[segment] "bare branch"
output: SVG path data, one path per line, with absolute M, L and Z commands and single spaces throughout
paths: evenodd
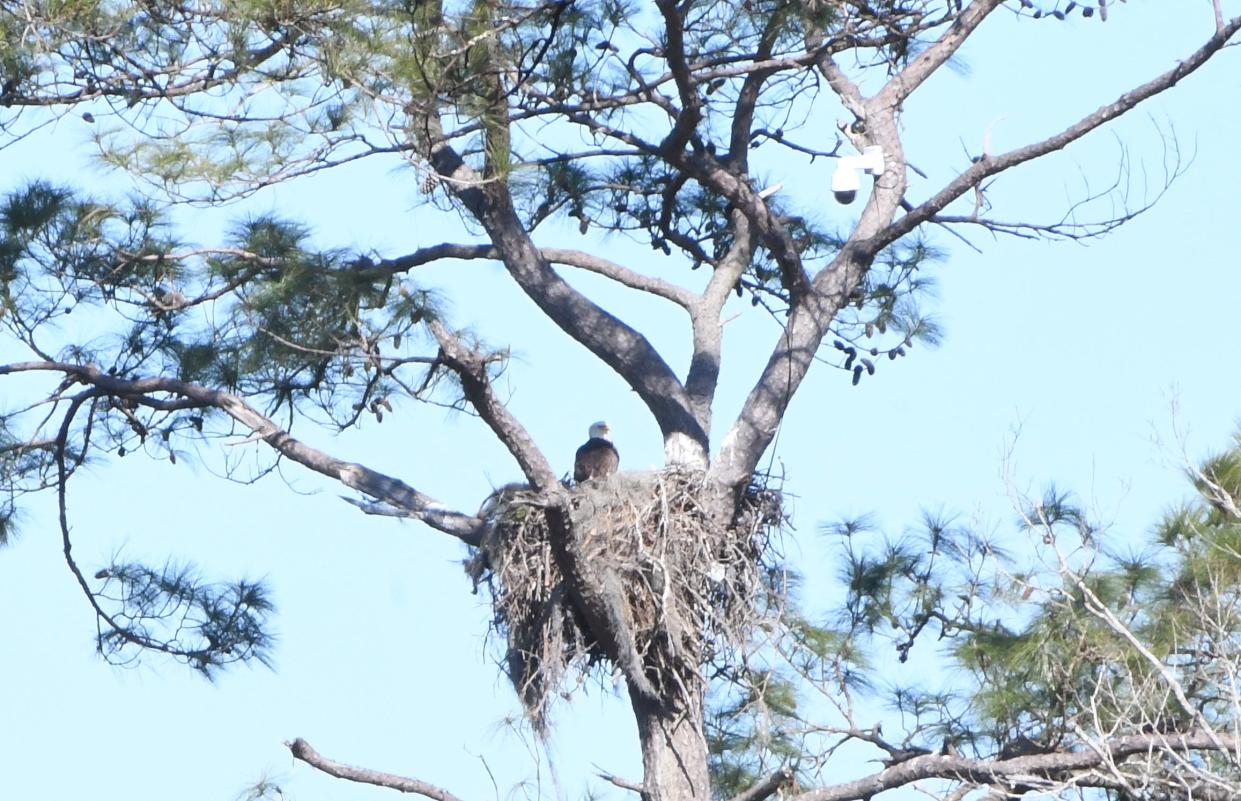
M 1004 0 L 973 0 L 957 17 L 942 36 L 913 59 L 903 70 L 888 81 L 875 98 L 878 103 L 889 108 L 896 108 L 932 74 L 947 62 L 957 50 L 985 19 L 1002 4 Z
M 711 408 L 720 372 L 722 335 L 720 317 L 731 292 L 753 261 L 755 245 L 754 229 L 749 216 L 739 209 L 734 209 L 729 216 L 729 224 L 732 230 L 732 246 L 718 261 L 702 297 L 702 303 L 693 317 L 693 354 L 686 380 L 686 387 L 694 403 L 698 417 L 710 424 Z M 738 95 L 731 122 L 727 163 L 736 174 L 747 174 L 749 169 L 749 152 L 756 109 L 766 80 L 775 72 L 775 68 L 755 70 L 746 75 Z M 773 14 L 760 40 L 754 60 L 762 61 L 770 58 L 783 22 L 780 14 Z M 764 207 L 772 193 L 765 190 L 756 194 L 756 201 Z M 787 270 L 785 275 L 797 275 Z
M 67 445 L 74 417 L 84 403 L 97 399 L 102 393 L 90 389 L 73 398 L 64 416 L 56 439 L 55 454 L 57 473 L 57 498 L 58 520 L 61 535 L 63 558 L 98 618 L 127 643 L 162 652 L 169 655 L 193 660 L 205 656 L 204 652 L 182 649 L 171 643 L 166 643 L 132 631 L 103 609 L 72 554 L 72 543 L 68 518 L 67 489 L 68 480 L 71 472 L 67 464 Z
M 600 778 L 619 788 L 641 794 L 645 792 L 646 788 L 642 784 L 611 774 L 602 772 L 598 774 Z
M 680 6 L 677 0 L 658 0 L 657 5 L 664 20 L 666 37 L 665 57 L 674 80 L 682 105 L 672 129 L 659 147 L 663 153 L 676 153 L 682 151 L 691 140 L 702 117 L 701 104 L 694 77 L 686 61 L 683 23 Z
M 728 486 L 739 487 L 748 479 L 778 429 L 785 410 L 814 360 L 820 344 L 837 312 L 843 307 L 853 289 L 861 280 L 873 257 L 855 246 L 849 245 L 815 277 L 812 291 L 802 296 L 793 306 L 762 373 L 747 397 L 741 412 L 724 438 L 711 468 L 712 476 Z
M 754 386 L 731 430 L 726 434 L 712 469 L 713 476 L 733 487 L 746 480 L 773 437 L 788 404 L 812 362 L 828 326 L 871 265 L 876 253 L 934 217 L 948 204 L 985 178 L 1015 165 L 1059 149 L 1136 106 L 1141 101 L 1167 89 L 1205 63 L 1241 28 L 1241 18 L 1236 18 L 1178 66 L 1102 108 L 1054 137 L 997 157 L 984 157 L 950 183 L 943 191 L 894 222 L 890 221 L 904 199 L 904 169 L 895 167 L 885 170 L 846 245 L 832 262 L 813 277 L 812 291 L 792 304 L 785 327 L 758 382 Z M 884 146 L 885 155 L 898 164 L 903 158 L 893 108 L 882 104 L 879 96 L 867 102 L 867 136 Z M 980 0 L 969 8 L 987 9 L 994 4 L 992 0 Z
M 1144 101 L 1172 87 L 1202 66 L 1241 29 L 1241 16 L 1231 20 L 1205 43 L 1176 66 L 1144 84 L 1122 95 L 1111 103 L 1103 106 L 1057 134 L 1041 141 L 994 157 L 984 155 L 943 189 L 883 230 L 872 244 L 877 247 L 886 246 L 928 221 L 949 204 L 986 178 L 1023 163 L 1059 150 L 1108 122 L 1125 114 Z
M 238 396 L 166 377 L 141 378 L 128 380 L 102 372 L 95 366 L 53 362 L 26 362 L 0 365 L 0 376 L 20 372 L 57 372 L 98 389 L 101 393 L 128 398 L 142 405 L 157 409 L 218 408 L 249 429 L 281 455 L 371 497 L 399 508 L 443 533 L 449 534 L 471 545 L 478 545 L 481 521 L 473 516 L 450 510 L 431 497 L 396 479 L 361 465 L 337 459 L 296 439 Z M 151 393 L 166 393 L 175 397 L 170 399 L 152 397 Z
M 423 796 L 438 801 L 462 801 L 458 797 L 448 791 L 420 780 L 370 769 L 353 766 L 324 757 L 316 751 L 302 738 L 297 738 L 291 742 L 285 742 L 294 757 L 329 775 L 359 783 L 371 784 Z
M 858 118 L 864 120 L 866 115 L 865 108 L 865 102 L 857 85 L 845 75 L 835 62 L 830 53 L 825 52 L 821 57 L 818 64 L 820 70 L 827 80 L 828 84 L 841 100 L 842 105 Z
M 755 238 L 749 219 L 738 210 L 734 210 L 731 221 L 733 229 L 733 245 L 717 264 L 705 290 L 701 302 L 692 316 L 693 355 L 685 384 L 700 419 L 709 425 L 711 420 L 711 407 L 720 374 L 722 337 L 721 314 L 733 288 L 752 262 L 755 244 Z
M 688 310 L 696 301 L 696 296 L 688 290 L 659 278 L 642 274 L 602 257 L 576 250 L 557 248 L 541 248 L 537 251 L 547 262 L 581 269 L 607 277 L 624 286 L 670 300 Z M 406 271 L 440 259 L 455 259 L 468 260 L 479 259 L 502 260 L 496 246 L 444 243 L 422 248 L 410 254 L 378 262 L 375 267 L 395 273 Z
M 1085 772 L 1103 765 L 1108 761 L 1117 762 L 1129 757 L 1155 751 L 1175 752 L 1235 750 L 1239 743 L 1235 738 L 1201 730 L 1195 730 L 1181 734 L 1144 734 L 1114 739 L 1080 751 L 1059 751 L 1004 760 L 981 760 L 932 754 L 916 757 L 864 778 L 814 790 L 791 796 L 790 801 L 851 801 L 868 798 L 885 791 L 926 779 L 960 780 L 980 784 L 1004 785 L 1019 777 L 1032 776 L 1064 779 L 1063 773 Z
M 1181 708 L 1202 727 L 1201 731 L 1210 738 L 1213 749 L 1226 752 L 1234 750 L 1232 745 L 1226 745 L 1217 733 L 1208 726 L 1209 722 L 1198 708 L 1189 698 L 1182 683 L 1177 679 L 1172 670 L 1149 649 L 1128 627 L 1123 624 L 1080 576 L 1074 576 L 1073 580 L 1086 601 L 1086 607 L 1118 636 L 1125 640 L 1150 666 L 1162 676 L 1168 688 L 1173 694 Z M 1060 556 L 1062 574 L 1073 575 L 1068 568 L 1063 556 Z

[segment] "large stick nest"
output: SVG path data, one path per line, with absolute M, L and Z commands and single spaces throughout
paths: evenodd
M 642 672 L 663 698 L 675 702 L 701 693 L 702 666 L 712 653 L 744 643 L 770 607 L 773 569 L 766 563 L 772 540 L 784 524 L 780 492 L 768 489 L 765 478 L 751 486 L 732 519 L 720 525 L 709 512 L 709 488 L 701 473 L 679 470 L 624 473 L 578 485 L 569 491 L 577 546 L 608 593 L 612 592 L 628 631 L 623 635 Z M 482 507 L 488 530 L 467 568 L 477 586 L 486 585 L 493 604 L 495 629 L 506 639 L 504 666 L 532 723 L 542 730 L 553 693 L 568 696 L 606 657 L 569 597 L 549 541 L 548 525 L 538 494 L 521 485 L 511 485 L 495 492 Z

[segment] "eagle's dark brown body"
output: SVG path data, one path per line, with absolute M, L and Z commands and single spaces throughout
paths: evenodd
M 606 423 L 597 423 L 590 428 L 590 439 L 577 450 L 574 467 L 574 482 L 581 482 L 608 476 L 616 472 L 619 465 L 619 453 L 607 436 L 610 430 Z

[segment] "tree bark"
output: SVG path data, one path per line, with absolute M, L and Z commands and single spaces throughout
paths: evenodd
M 709 801 L 711 795 L 706 742 L 703 730 L 703 702 L 699 694 L 691 702 L 692 708 L 655 706 L 634 695 L 633 705 L 642 750 L 644 773 L 643 801 Z
M 435 122 L 428 120 L 428 159 L 439 175 L 451 181 L 454 194 L 484 229 L 506 269 L 520 287 L 552 321 L 621 376 L 645 403 L 659 425 L 668 451 L 675 461 L 701 466 L 708 448 L 708 435 L 694 413 L 683 384 L 644 335 L 584 297 L 554 272 L 526 231 L 514 207 L 508 189 L 503 185 L 486 183 L 444 139 Z

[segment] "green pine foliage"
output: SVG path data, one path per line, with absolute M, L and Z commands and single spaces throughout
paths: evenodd
M 312 227 L 274 214 L 237 220 L 222 242 L 191 242 L 173 223 L 179 202 L 216 204 L 373 155 L 403 159 L 428 204 L 470 213 L 485 227 L 511 210 L 533 237 L 557 223 L 649 243 L 659 269 L 713 272 L 731 258 L 744 260 L 731 290 L 781 323 L 814 276 L 842 252 L 848 237 L 740 163 L 779 148 L 816 159 L 840 156 L 847 136 L 863 137 L 867 121 L 858 115 L 832 144 L 815 103 L 836 98 L 809 56 L 853 52 L 877 78 L 896 73 L 959 16 L 961 3 L 836 3 L 794 0 L 680 3 L 675 36 L 650 3 L 402 0 L 55 0 L 0 16 L 0 106 L 75 108 L 94 129 L 100 159 L 143 180 L 150 197 L 103 198 L 43 181 L 12 188 L 0 201 L 0 327 L 37 357 L 62 368 L 63 383 L 34 405 L 0 409 L 0 546 L 12 539 L 23 494 L 63 486 L 90 460 L 140 454 L 174 462 L 205 442 L 240 430 L 218 407 L 169 390 L 170 382 L 237 396 L 289 429 L 308 420 L 339 431 L 398 412 L 403 401 L 466 405 L 425 329 L 440 318 L 441 300 L 405 277 L 419 256 L 391 261 L 318 242 Z M 1147 549 L 1118 551 L 1070 495 L 1053 490 L 1021 504 L 1012 538 L 980 532 L 950 516 L 932 513 L 894 537 L 863 517 L 823 528 L 840 545 L 838 602 L 824 615 L 798 609 L 798 576 L 781 565 L 769 571 L 751 641 L 704 658 L 711 685 L 705 730 L 717 798 L 730 798 L 778 768 L 812 784 L 836 749 L 862 740 L 895 755 L 952 741 L 972 756 L 993 757 L 1017 748 L 1083 748 L 1090 737 L 1237 725 L 1232 697 L 1241 660 L 1241 439 L 1189 475 L 1199 496 L 1166 516 Z M 232 663 L 270 660 L 272 600 L 261 582 L 208 580 L 190 566 L 116 563 L 87 578 L 69 556 L 69 525 L 61 522 L 66 554 L 101 623 L 97 647 L 108 659 L 126 663 L 144 649 L 164 652 L 209 677 Z M 917 232 L 865 257 L 865 275 L 842 294 L 818 356 L 858 381 L 942 334 L 924 308 L 935 287 L 925 268 L 944 257 Z M 883 664 L 948 666 L 960 681 L 949 688 L 878 681 Z M 780 237 L 756 235 L 735 202 L 758 192 Z M 854 700 L 882 704 L 904 724 L 894 733 L 858 719 Z M 448 150 L 485 180 L 456 185 Z M 85 318 L 91 339 L 73 340 L 61 323 Z M 59 429 L 40 416 L 43 402 L 65 409 Z M 493 375 L 504 369 L 505 353 L 487 356 Z M 720 174 L 746 189 L 725 195 Z M 109 379 L 83 383 L 85 370 Z
M 940 514 L 929 514 L 896 539 L 882 534 L 869 516 L 825 525 L 822 533 L 840 544 L 839 583 L 845 591 L 832 620 L 816 623 L 796 611 L 790 594 L 781 632 L 754 667 L 728 673 L 711 707 L 710 744 L 718 797 L 730 797 L 780 766 L 791 766 L 804 782 L 812 782 L 820 755 L 860 722 L 823 723 L 858 705 L 882 703 L 904 726 L 885 735 L 892 748 L 937 748 L 949 740 L 965 755 L 999 759 L 1044 750 L 1089 748 L 1085 740 L 1204 726 L 1227 731 L 1236 727 L 1235 678 L 1241 663 L 1241 486 L 1241 441 L 1189 472 L 1197 497 L 1164 515 L 1145 548 L 1116 550 L 1070 495 L 1052 488 L 1021 506 L 1014 535 L 1004 545 Z M 943 688 L 924 682 L 874 684 L 875 666 L 895 658 L 954 678 Z M 1148 782 L 1175 781 L 1176 765 L 1168 764 Z M 1211 769 L 1227 776 L 1236 770 L 1221 759 Z M 1173 683 L 1183 689 L 1188 707 L 1172 692 Z
M 41 3 L 20 25 L 0 21 L 0 98 L 99 98 L 100 106 L 83 105 L 101 161 L 140 178 L 147 197 L 103 198 L 42 181 L 9 188 L 0 202 L 0 322 L 16 340 L 55 362 L 87 366 L 128 381 L 161 377 L 239 396 L 286 426 L 304 418 L 339 430 L 399 412 L 400 403 L 418 399 L 465 409 L 455 373 L 440 368 L 424 327 L 436 318 L 442 301 L 406 278 L 407 267 L 319 243 L 308 225 L 273 215 L 238 220 L 222 242 L 194 242 L 174 225 L 176 205 L 187 200 L 215 204 L 369 155 L 395 155 L 426 176 L 426 139 L 437 125 L 470 167 L 505 184 L 527 229 L 568 221 L 585 234 L 597 229 L 646 241 L 673 269 L 712 270 L 735 249 L 734 210 L 724 197 L 646 152 L 586 143 L 568 116 L 644 81 L 663 80 L 657 59 L 624 60 L 616 54 L 649 46 L 659 13 L 647 4 L 618 1 L 541 4 L 388 0 L 216 0 L 191 5 L 133 0 Z M 13 447 L 2 452 L 0 539 L 11 537 L 21 494 L 56 485 L 62 467 L 66 478 L 94 458 L 140 454 L 172 462 L 193 457 L 202 443 L 234 433 L 234 423 L 218 410 L 120 397 L 88 402 L 60 435 L 42 430 L 30 409 L 0 409 L 0 421 L 13 432 Z M 921 307 L 933 288 L 924 268 L 941 254 L 913 236 L 884 249 L 832 329 L 822 356 L 858 381 L 920 342 L 935 343 L 939 331 Z M 807 33 L 837 24 L 832 5 L 762 0 L 701 5 L 683 35 L 696 63 L 729 65 L 746 53 L 772 57 L 805 49 Z M 746 89 L 746 75 L 725 70 L 702 89 L 701 123 L 686 146 L 701 154 L 793 146 L 818 91 L 803 75 L 770 82 L 747 135 L 732 131 L 727 111 Z M 780 322 L 798 288 L 758 240 L 734 291 Z M 819 269 L 839 253 L 843 234 L 778 195 L 768 199 L 809 271 Z M 791 641 L 804 664 L 826 645 L 807 623 Z M 622 105 L 596 113 L 600 123 L 630 124 L 653 110 Z M 68 316 L 95 333 L 83 342 L 66 336 Z M 434 181 L 421 185 L 427 203 L 449 205 Z M 493 374 L 504 370 L 505 353 L 487 362 Z M 46 447 L 28 448 L 18 441 L 36 434 Z M 779 684 L 763 678 L 764 694 Z
M 860 727 L 894 749 L 922 746 L 933 752 L 949 740 L 966 756 L 997 758 L 1055 749 L 1088 749 L 1086 740 L 1206 726 L 1227 732 L 1236 728 L 1235 677 L 1241 666 L 1241 498 L 1241 441 L 1189 472 L 1198 496 L 1163 517 L 1145 548 L 1116 550 L 1069 494 L 1053 489 L 1023 504 L 1014 534 L 1003 544 L 943 515 L 929 514 L 899 537 L 884 536 L 869 516 L 826 525 L 821 533 L 840 544 L 839 581 L 845 592 L 833 619 L 816 624 L 797 611 L 791 596 L 780 638 L 771 639 L 766 658 L 723 676 L 708 728 L 718 798 L 729 798 L 779 766 L 791 766 L 806 784 L 813 781 L 822 756 L 860 724 L 849 718 L 855 705 L 881 703 L 904 725 L 879 736 L 879 728 Z M 953 676 L 947 687 L 928 686 L 927 682 L 875 683 L 878 667 L 893 661 L 937 667 L 917 673 Z M 1170 762 L 1144 780 L 1153 788 L 1175 785 L 1178 767 Z M 1216 775 L 1237 776 L 1225 759 L 1211 762 Z M 1187 707 L 1171 688 L 1182 687 Z M 1152 788 L 1153 798 L 1175 798 Z
M 169 379 L 238 395 L 271 415 L 293 408 L 342 429 L 365 417 L 381 421 L 402 396 L 444 397 L 422 327 L 437 316 L 438 299 L 363 254 L 314 248 L 307 227 L 271 216 L 238 221 L 225 244 L 203 248 L 175 238 L 167 213 L 146 200 L 106 202 L 39 180 L 13 190 L 0 201 L 0 322 L 9 335 L 48 360 L 100 371 L 128 382 Z M 229 663 L 269 659 L 271 602 L 262 584 L 242 581 L 221 584 L 201 578 L 191 567 L 112 565 L 89 580 L 72 564 L 100 617 L 99 651 L 111 661 L 127 662 L 143 648 L 171 654 L 209 677 Z M 0 409 L 0 545 L 14 538 L 21 496 L 67 482 L 82 465 L 106 454 L 120 458 L 137 452 L 174 462 L 193 453 L 199 443 L 233 433 L 233 423 L 217 408 L 181 403 L 151 403 L 137 390 L 108 398 L 85 395 L 60 432 L 41 421 L 40 406 Z M 94 336 L 84 341 L 66 339 L 58 323 L 68 315 L 85 320 Z M 73 381 L 66 381 L 59 394 L 74 397 Z
M 138 660 L 144 648 L 163 652 L 181 660 L 210 680 L 222 669 L 232 663 L 254 661 L 269 666 L 274 638 L 269 629 L 274 606 L 266 588 L 260 583 L 244 580 L 223 584 L 206 583 L 192 568 L 170 564 L 154 569 L 135 563 L 118 563 L 96 572 L 94 578 L 99 584 L 93 597 L 110 605 L 105 614 L 110 627 L 101 627 L 97 639 L 98 651 L 113 664 L 124 664 Z
M 894 708 L 916 715 L 920 735 L 929 743 L 948 732 L 984 757 L 1023 737 L 1047 748 L 1078 744 L 1084 732 L 1102 735 L 1134 734 L 1155 727 L 1203 722 L 1228 728 L 1236 723 L 1227 691 L 1241 654 L 1236 645 L 1241 626 L 1241 518 L 1237 513 L 1241 490 L 1235 470 L 1241 453 L 1235 446 L 1191 473 L 1199 497 L 1168 514 L 1145 549 L 1116 551 L 1070 495 L 1052 490 L 1022 506 L 1018 530 L 1030 536 L 1002 547 L 963 528 L 931 516 L 901 538 L 882 537 L 855 521 L 826 529 L 843 543 L 842 582 L 848 589 L 839 616 L 848 632 L 904 659 L 915 658 L 944 663 L 967 676 L 973 691 L 957 698 L 937 698 L 932 690 L 902 686 L 890 698 Z M 1169 677 L 1186 689 L 1189 709 L 1169 691 Z

